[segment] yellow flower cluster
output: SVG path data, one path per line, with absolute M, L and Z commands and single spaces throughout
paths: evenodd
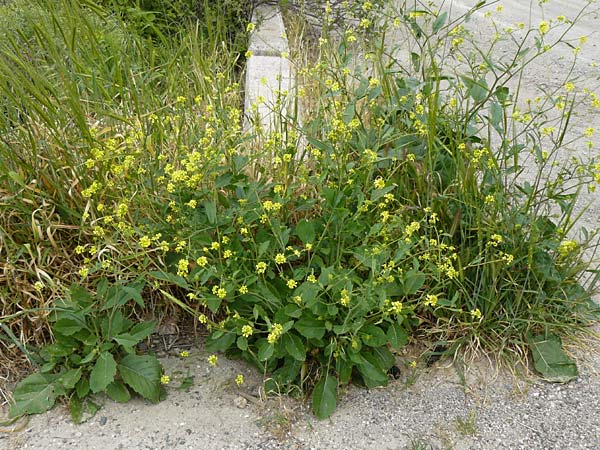
M 275 323 L 272 325 L 271 332 L 267 335 L 267 340 L 269 344 L 274 344 L 279 338 L 282 334 L 283 332 L 283 327 L 281 324 Z

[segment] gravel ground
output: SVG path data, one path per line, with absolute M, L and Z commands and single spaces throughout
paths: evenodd
M 167 372 L 172 376 L 167 399 L 156 406 L 137 399 L 125 405 L 107 402 L 94 418 L 78 426 L 72 424 L 65 407 L 59 407 L 47 414 L 32 417 L 22 432 L 0 434 L 0 449 L 74 449 L 97 450 L 126 449 L 438 449 L 600 449 L 600 360 L 598 343 L 593 341 L 588 349 L 573 349 L 579 360 L 580 377 L 566 385 L 549 384 L 534 378 L 517 379 L 508 374 L 500 373 L 482 361 L 470 364 L 465 372 L 442 360 L 433 367 L 412 369 L 400 361 L 401 375 L 385 389 L 367 390 L 352 387 L 342 396 L 337 410 L 328 421 L 316 421 L 303 402 L 285 397 L 262 399 L 260 394 L 261 374 L 239 362 L 221 359 L 217 368 L 210 367 L 200 345 L 192 349 L 190 358 L 177 357 L 177 350 L 162 359 Z M 532 66 L 526 77 L 526 95 L 535 95 L 534 85 L 541 83 L 550 85 L 559 83 L 568 66 L 566 57 L 570 49 L 564 48 L 562 52 Z M 598 23 L 594 17 L 583 19 L 572 36 L 590 35 L 590 41 L 584 49 L 574 72 L 580 76 L 595 80 L 600 73 L 589 63 L 600 58 L 600 40 L 596 33 Z M 517 0 L 500 2 L 505 6 L 501 19 L 507 26 L 520 21 L 538 23 L 542 18 L 537 9 Z M 546 7 L 546 18 L 571 14 L 584 4 L 584 0 L 552 1 Z M 577 118 L 576 130 L 592 126 L 600 130 L 600 114 L 582 110 Z M 593 204 L 583 218 L 585 224 L 596 228 L 600 214 L 598 195 L 585 198 Z M 488 34 L 487 20 L 477 13 L 470 24 L 484 40 Z M 194 376 L 193 386 L 186 390 L 176 390 L 182 377 Z M 476 2 L 460 0 L 452 2 L 456 12 Z M 246 381 L 239 389 L 233 381 L 238 373 L 244 374 Z

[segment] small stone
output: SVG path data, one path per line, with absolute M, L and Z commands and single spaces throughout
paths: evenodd
M 107 422 L 107 417 L 105 416 L 101 416 L 99 420 L 99 424 L 102 426 L 104 426 Z
M 244 397 L 240 396 L 239 396 L 235 398 L 233 402 L 235 406 L 241 409 L 242 409 L 246 407 L 248 402 Z

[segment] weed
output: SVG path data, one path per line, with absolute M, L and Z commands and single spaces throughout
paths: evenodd
M 476 410 L 471 410 L 466 418 L 458 417 L 456 418 L 455 423 L 456 430 L 461 434 L 465 436 L 477 436 L 476 415 Z

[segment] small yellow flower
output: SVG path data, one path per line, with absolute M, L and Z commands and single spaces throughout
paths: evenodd
M 165 385 L 169 384 L 170 380 L 170 376 L 166 375 L 162 375 L 160 379 L 160 383 L 164 385 Z
M 258 262 L 256 266 L 256 272 L 259 274 L 263 274 L 265 273 L 267 268 L 267 264 L 264 262 Z
M 244 376 L 242 374 L 238 374 L 236 377 L 235 381 L 237 385 L 237 386 L 241 386 L 244 382 Z
M 377 177 L 374 182 L 374 187 L 377 189 L 383 189 L 385 186 L 385 182 L 381 177 Z
M 180 354 L 181 357 L 184 358 L 188 358 L 189 356 L 189 351 L 181 351 Z
M 211 243 L 211 249 L 214 250 L 218 250 L 220 247 L 220 243 L 215 241 Z
M 278 253 L 275 257 L 275 262 L 278 264 L 284 264 L 287 260 L 284 254 L 282 253 Z
M 243 285 L 238 289 L 240 294 L 247 294 L 248 292 L 249 291 L 247 286 L 245 285 Z
M 206 324 L 208 321 L 208 319 L 206 315 L 204 314 L 200 314 L 198 318 L 199 322 L 203 324 Z
M 251 32 L 255 30 L 256 26 L 254 23 L 251 22 L 247 24 L 246 30 L 247 32 Z
M 207 257 L 203 256 L 199 256 L 201 257 L 197 258 L 196 263 L 201 267 L 205 267 L 208 263 L 208 261 Z
M 544 35 L 549 31 L 550 27 L 549 23 L 546 21 L 542 21 L 539 25 L 539 29 L 541 34 Z
M 433 294 L 428 294 L 426 297 L 425 301 L 422 303 L 426 306 L 430 306 L 434 307 L 437 305 L 438 301 L 438 296 Z
M 295 280 L 291 279 L 287 281 L 287 287 L 290 289 L 294 289 L 296 288 L 298 284 Z
M 310 274 L 309 276 L 308 274 L 307 280 L 308 282 L 313 283 L 317 283 L 317 278 L 313 275 L 315 274 Z
M 270 332 L 267 338 L 267 340 L 269 344 L 274 344 L 279 338 L 283 332 L 283 328 L 282 324 L 274 323 Z
M 252 335 L 253 333 L 253 327 L 249 325 L 244 325 L 241 330 L 242 334 L 242 336 L 246 337 L 246 338 Z
M 213 366 L 217 366 L 218 358 L 218 356 L 213 354 L 214 355 L 210 355 L 207 359 L 208 363 Z
M 481 319 L 482 315 L 481 311 L 478 308 L 475 309 L 470 311 L 471 316 L 473 320 L 477 320 Z
M 177 271 L 177 275 L 180 276 L 185 277 L 189 272 L 189 261 L 186 259 L 181 259 L 180 261 L 179 259 L 177 266 L 178 270 Z
M 347 307 L 350 303 L 350 297 L 349 292 L 345 289 L 344 288 L 341 292 L 340 297 L 340 304 L 343 306 Z

